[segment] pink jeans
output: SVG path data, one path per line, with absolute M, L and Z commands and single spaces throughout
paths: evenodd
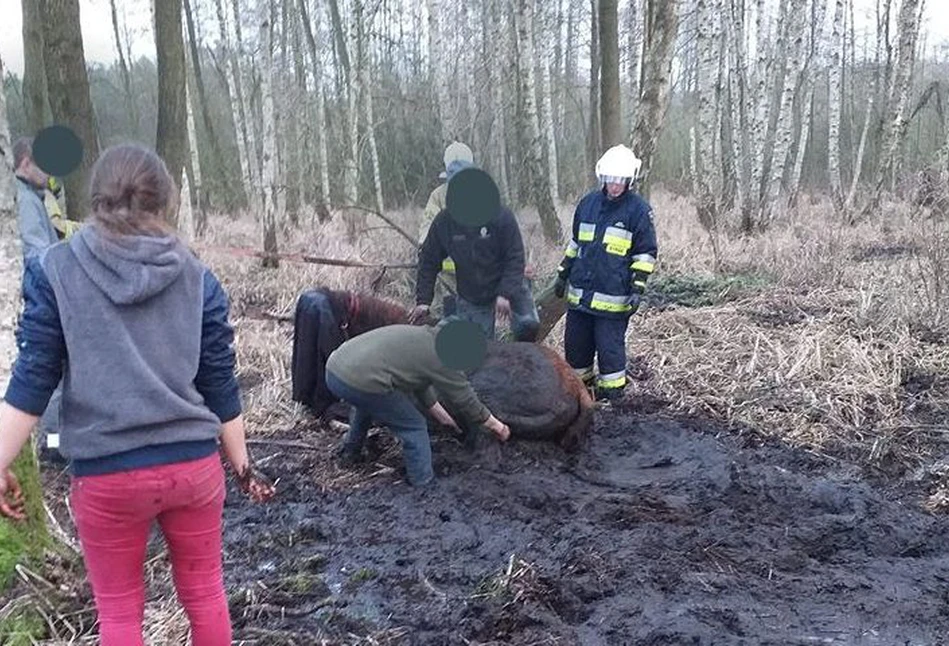
M 219 456 L 215 454 L 199 460 L 102 475 L 73 478 L 70 496 L 87 571 L 95 597 L 102 646 L 143 646 L 142 626 L 145 600 L 144 563 L 148 538 L 153 521 L 157 520 L 169 550 L 173 577 L 178 597 L 190 620 L 193 645 L 198 646 L 223 646 L 231 644 L 231 626 L 222 573 L 222 514 L 225 495 L 224 474 Z

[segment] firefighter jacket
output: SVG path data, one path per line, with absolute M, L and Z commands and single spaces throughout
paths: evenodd
M 657 246 L 650 205 L 635 193 L 628 191 L 616 200 L 610 200 L 603 189 L 589 193 L 579 202 L 574 215 L 571 238 L 558 272 L 559 277 L 567 281 L 566 298 L 570 308 L 605 317 L 618 318 L 627 317 L 637 310 L 648 276 L 653 272 L 657 254 Z

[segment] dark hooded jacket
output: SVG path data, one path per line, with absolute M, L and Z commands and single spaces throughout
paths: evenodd
M 228 322 L 228 301 L 217 279 L 176 237 L 113 236 L 93 225 L 82 228 L 70 241 L 57 244 L 26 262 L 23 283 L 24 309 L 17 332 L 19 353 L 5 398 L 9 404 L 28 413 L 41 414 L 61 377 L 63 381 L 61 452 L 71 461 L 74 475 L 91 475 L 195 459 L 215 452 L 222 422 L 235 418 L 242 410 L 234 369 L 233 331 Z

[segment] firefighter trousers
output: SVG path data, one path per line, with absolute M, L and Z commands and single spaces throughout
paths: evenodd
M 588 385 L 594 380 L 594 363 L 595 359 L 600 372 L 596 377 L 596 387 L 598 394 L 607 397 L 622 394 L 626 384 L 626 352 L 625 339 L 630 317 L 618 318 L 611 318 L 595 315 L 571 308 L 567 313 L 564 338 L 565 353 L 567 362 Z

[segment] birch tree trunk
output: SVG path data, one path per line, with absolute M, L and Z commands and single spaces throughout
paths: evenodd
M 774 211 L 781 188 L 791 148 L 793 132 L 793 102 L 796 84 L 802 67 L 804 30 L 806 26 L 805 0 L 791 0 L 789 11 L 787 15 L 788 52 L 789 56 L 788 67 L 785 73 L 783 87 L 775 132 L 775 139 L 767 191 L 765 197 L 760 224 L 761 228 L 767 228 L 774 216 Z
M 203 188 L 201 168 L 191 98 L 191 92 L 189 84 L 185 84 L 185 98 L 187 117 L 187 135 L 189 144 L 190 160 L 190 181 L 188 198 L 189 202 L 189 212 L 192 203 L 198 207 L 198 217 L 191 220 L 188 224 L 193 229 L 188 231 L 189 239 L 193 239 L 196 231 L 204 229 L 206 219 L 203 195 Z M 182 204 L 186 198 L 182 194 Z
M 328 219 L 332 207 L 329 180 L 329 168 L 326 135 L 326 116 L 322 80 L 323 68 L 317 48 L 312 26 L 307 11 L 306 0 L 299 0 L 300 16 L 303 26 L 311 62 L 314 92 L 316 101 L 317 122 L 316 127 L 319 169 L 322 206 L 318 210 L 321 222 Z M 317 18 L 316 27 L 320 27 L 320 22 Z
M 842 51 L 844 46 L 842 24 L 844 8 L 844 0 L 834 0 L 835 4 L 830 45 L 829 89 L 828 100 L 828 168 L 832 202 L 839 211 L 843 204 L 841 184 L 840 157 L 841 93 L 842 89 Z
M 14 178 L 14 169 L 11 136 L 7 114 L 5 93 L 0 91 L 0 222 L 14 222 L 14 214 L 16 190 Z M 3 62 L 0 58 L 0 79 L 5 78 Z
M 555 206 L 559 201 L 558 157 L 553 115 L 552 97 L 551 68 L 553 54 L 552 49 L 551 26 L 554 20 L 550 7 L 542 8 L 544 20 L 540 23 L 548 28 L 541 30 L 542 35 L 539 61 L 539 67 L 541 75 L 540 101 L 540 126 L 544 139 L 544 152 L 547 174 L 547 179 Z
M 249 92 L 241 91 L 237 94 L 241 102 L 246 142 L 248 165 L 252 185 L 256 187 L 255 198 L 259 218 L 264 206 L 263 201 L 263 196 L 259 191 L 262 184 L 262 162 L 258 145 L 257 121 Z M 234 59 L 235 75 L 242 90 L 254 85 L 248 82 L 252 80 L 253 61 L 241 65 L 246 54 L 243 41 L 241 25 L 241 12 L 239 6 L 239 0 L 232 0 L 232 10 L 236 49 L 236 55 Z
M 901 164 L 901 148 L 908 126 L 906 112 L 912 81 L 912 70 L 916 52 L 916 43 L 918 36 L 918 14 L 920 0 L 903 0 L 898 17 L 898 31 L 899 35 L 896 67 L 893 78 L 892 97 L 886 113 L 887 122 L 885 128 L 880 162 L 875 180 L 874 203 L 878 201 L 882 193 L 885 182 L 889 179 L 891 190 L 896 180 L 896 170 Z
M 553 198 L 552 189 L 543 172 L 542 156 L 543 144 L 535 101 L 536 89 L 534 74 L 534 59 L 532 41 L 533 19 L 534 13 L 533 0 L 517 0 L 517 4 L 514 19 L 517 34 L 518 72 L 520 84 L 521 106 L 520 112 L 522 132 L 526 133 L 527 144 L 525 164 L 534 203 L 538 211 L 545 237 L 549 241 L 556 244 L 560 243 L 562 233 Z
M 44 24 L 48 17 L 44 15 L 43 3 L 37 0 L 22 0 L 22 32 L 24 56 L 23 91 L 26 114 L 29 132 L 34 134 L 52 122 L 47 85 L 47 73 L 44 66 L 45 57 L 44 50 Z
M 601 126 L 600 145 L 604 150 L 622 142 L 621 125 L 621 107 L 619 73 L 618 16 L 618 0 L 598 0 L 598 24 L 600 59 L 600 118 Z
M 53 120 L 71 128 L 83 144 L 82 160 L 78 169 L 64 178 L 64 187 L 69 217 L 74 220 L 82 220 L 88 212 L 88 179 L 92 166 L 99 156 L 98 124 L 90 96 L 80 24 L 80 10 L 78 0 L 46 0 L 46 11 L 42 21 L 46 28 L 44 34 L 44 55 L 49 99 Z
M 697 209 L 699 221 L 713 236 L 718 226 L 719 197 L 721 194 L 720 167 L 715 147 L 716 133 L 719 129 L 716 106 L 716 98 L 719 74 L 718 69 L 720 56 L 718 46 L 722 41 L 717 25 L 722 8 L 720 0 L 697 0 L 698 94 L 698 131 L 693 140 L 698 142 L 695 148 L 694 174 L 697 191 Z
M 731 127 L 731 148 L 736 173 L 735 184 L 735 198 L 740 209 L 742 230 L 748 231 L 746 220 L 750 220 L 753 209 L 749 199 L 754 193 L 751 182 L 752 150 L 750 135 L 749 109 L 752 105 L 751 99 L 748 95 L 748 82 L 745 43 L 745 19 L 744 4 L 742 0 L 728 0 L 728 12 L 725 21 L 728 49 L 728 58 L 731 69 L 729 76 L 729 115 Z
M 678 15 L 679 3 L 662 0 L 644 0 L 646 7 L 644 13 L 648 18 L 645 29 L 646 51 L 643 58 L 640 106 L 636 114 L 636 120 L 630 137 L 633 150 L 641 160 L 645 176 L 640 192 L 648 196 L 648 177 L 652 161 L 664 123 L 669 99 L 671 70 L 678 27 Z
M 137 104 L 132 93 L 130 73 L 123 50 L 120 35 L 116 4 L 115 0 L 110 0 L 111 15 L 113 30 L 121 75 L 122 77 L 126 110 L 133 126 L 133 132 L 137 134 L 139 125 L 139 118 Z M 25 0 L 30 3 L 33 0 Z
M 508 159 L 507 136 L 507 121 L 503 87 L 503 81 L 509 70 L 508 53 L 512 50 L 508 45 L 509 41 L 507 29 L 500 29 L 496 36 L 499 46 L 494 49 L 494 54 L 489 64 L 490 83 L 494 115 L 496 120 L 492 133 L 498 173 L 499 188 L 502 198 L 506 204 L 513 205 L 513 194 L 507 168 Z M 501 0 L 491 0 L 491 14 L 494 18 L 495 24 L 502 22 L 504 12 L 501 6 Z
M 429 54 L 435 85 L 438 115 L 441 126 L 441 132 L 443 143 L 449 143 L 457 137 L 457 127 L 455 123 L 451 105 L 450 86 L 450 75 L 446 50 L 445 34 L 441 22 L 447 9 L 439 0 L 426 0 L 428 16 L 430 50 Z
M 627 74 L 630 90 L 630 107 L 628 111 L 632 114 L 639 97 L 640 59 L 639 53 L 641 48 L 641 27 L 638 6 L 639 0 L 629 0 L 627 18 L 628 29 L 627 36 Z
M 328 0 L 337 46 L 336 50 L 340 61 L 340 67 L 344 80 L 343 85 L 347 108 L 346 116 L 345 145 L 342 174 L 343 200 L 346 211 L 347 234 L 350 240 L 354 240 L 356 235 L 356 215 L 352 208 L 358 203 L 358 107 L 357 103 L 358 91 L 358 79 L 356 79 L 350 64 L 350 47 L 347 36 L 347 32 L 342 23 L 337 0 Z M 354 11 L 360 8 L 361 0 L 355 0 Z
M 256 208 L 256 200 L 257 192 L 251 176 L 248 156 L 245 117 L 243 110 L 242 89 L 240 83 L 240 77 L 236 54 L 233 49 L 228 35 L 227 24 L 221 0 L 215 0 L 220 35 L 221 45 L 224 51 L 225 86 L 228 96 L 231 114 L 234 125 L 241 177 L 240 185 L 243 198 L 250 209 Z
M 273 86 L 274 72 L 272 46 L 273 36 L 272 9 L 272 0 L 266 0 L 261 7 L 260 27 L 261 71 L 261 92 L 263 120 L 263 156 L 261 193 L 263 197 L 263 247 L 265 253 L 274 255 L 263 260 L 264 267 L 277 267 L 280 261 L 275 257 L 278 252 L 277 233 L 277 167 L 276 122 L 274 107 Z
M 198 203 L 199 211 L 196 226 L 198 234 L 203 233 L 206 222 L 206 209 L 209 204 L 211 179 L 220 180 L 221 174 L 224 164 L 216 131 L 209 106 L 200 59 L 200 44 L 191 6 L 191 0 L 184 0 L 184 9 L 187 31 L 188 58 L 190 62 L 192 85 L 194 91 L 189 107 L 195 105 L 199 108 L 210 151 L 211 163 L 207 173 L 208 185 L 203 184 L 195 188 L 200 190 Z M 218 188 L 226 183 L 214 180 L 213 185 Z M 191 147 L 201 149 L 195 140 Z
M 164 160 L 170 174 L 179 181 L 188 159 L 188 145 L 185 56 L 182 35 L 182 23 L 181 0 L 156 0 L 154 7 L 155 35 L 158 76 L 158 96 L 157 153 Z
M 373 174 L 376 207 L 379 213 L 385 213 L 379 164 L 379 160 L 375 130 L 372 99 L 372 67 L 365 29 L 365 22 L 360 11 L 354 12 L 357 54 L 357 67 L 356 76 L 360 81 L 361 96 L 365 111 L 366 131 Z M 362 0 L 355 0 L 354 7 L 360 8 Z
M 602 133 L 600 122 L 600 65 L 602 61 L 599 43 L 599 29 L 598 0 L 590 0 L 591 21 L 590 42 L 590 69 L 589 92 L 589 130 L 587 148 L 587 164 L 588 172 L 593 176 L 596 162 L 603 151 L 601 139 Z
M 815 89 L 818 72 L 824 68 L 825 51 L 824 22 L 826 14 L 826 6 L 822 4 L 823 0 L 814 0 L 811 13 L 812 19 L 809 60 L 802 72 L 803 79 L 801 83 L 804 89 L 804 101 L 801 108 L 800 128 L 789 187 L 789 206 L 794 206 L 798 198 L 803 170 L 804 161 L 812 125 Z M 839 194 L 839 180 L 837 188 Z M 828 3 L 835 0 L 827 0 Z

